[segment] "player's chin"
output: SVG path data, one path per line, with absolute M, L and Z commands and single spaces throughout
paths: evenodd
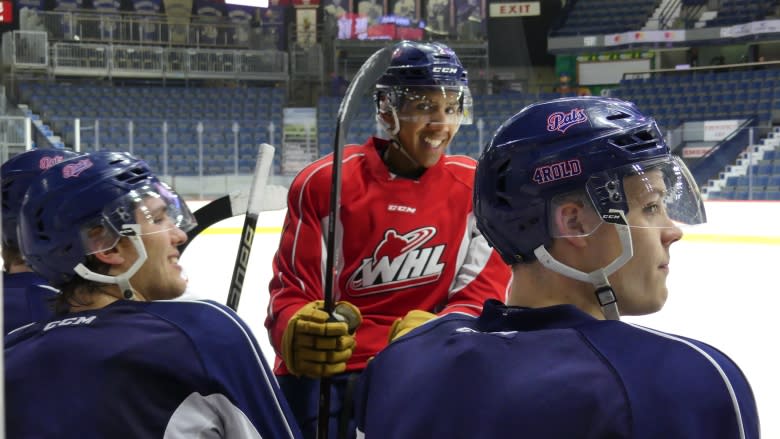
M 161 288 L 158 292 L 158 297 L 162 300 L 170 300 L 175 299 L 183 295 L 186 289 L 187 285 L 187 280 L 182 278 L 178 274 L 175 276 L 171 276 L 169 281 L 165 288 Z
M 668 295 L 668 290 L 664 285 L 651 290 L 652 292 L 644 297 L 639 301 L 623 308 L 620 307 L 620 302 L 618 302 L 621 314 L 638 316 L 652 314 L 661 310 L 665 305 Z
M 446 146 L 442 146 L 435 149 L 428 149 L 418 160 L 425 168 L 429 168 L 437 164 L 443 155 L 446 149 Z

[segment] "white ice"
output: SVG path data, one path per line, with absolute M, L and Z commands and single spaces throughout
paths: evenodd
M 780 375 L 776 362 L 780 333 L 778 286 L 775 269 L 780 273 L 780 203 L 721 202 L 707 204 L 709 224 L 689 230 L 687 239 L 673 245 L 668 284 L 670 293 L 665 309 L 653 315 L 623 319 L 661 330 L 698 339 L 713 345 L 736 361 L 750 381 L 758 404 L 762 427 L 762 438 L 780 438 Z M 218 224 L 227 233 L 202 235 L 195 239 L 181 259 L 190 280 L 187 297 L 204 297 L 225 303 L 235 258 L 242 218 L 238 217 Z M 279 233 L 258 233 L 255 238 L 238 312 L 253 330 L 270 364 L 274 357 L 263 322 L 265 318 L 272 259 L 279 242 Z M 261 214 L 259 226 L 281 228 L 284 211 L 274 211 Z

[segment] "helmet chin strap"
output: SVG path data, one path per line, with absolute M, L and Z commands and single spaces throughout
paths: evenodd
M 398 134 L 400 130 L 400 122 L 394 107 L 390 105 L 390 109 L 389 113 L 393 116 L 393 125 L 391 129 L 390 125 L 381 117 L 382 112 L 376 114 L 377 119 L 380 123 L 390 135 L 390 140 L 391 146 L 397 150 L 416 167 L 421 167 L 420 163 L 409 154 L 401 144 L 398 138 Z
M 136 224 L 124 224 L 120 236 L 127 237 L 134 246 L 138 254 L 138 258 L 126 272 L 115 276 L 110 276 L 96 273 L 87 268 L 83 263 L 79 263 L 74 269 L 77 274 L 83 278 L 89 280 L 102 283 L 118 285 L 123 295 L 124 299 L 130 300 L 133 296 L 133 291 L 129 280 L 141 267 L 145 262 L 147 258 L 147 254 L 143 243 L 140 236 L 140 225 Z
M 608 280 L 608 276 L 616 271 L 631 259 L 633 252 L 632 240 L 629 227 L 623 211 L 611 209 L 609 213 L 618 215 L 622 218 L 623 224 L 614 224 L 618 233 L 622 248 L 622 253 L 606 267 L 587 273 L 583 272 L 564 264 L 552 257 L 543 245 L 534 250 L 534 254 L 543 266 L 564 276 L 577 280 L 590 283 L 596 288 L 595 294 L 605 318 L 609 320 L 620 320 L 620 315 L 616 296 Z

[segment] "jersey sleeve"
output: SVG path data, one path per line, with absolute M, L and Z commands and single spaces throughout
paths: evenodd
M 311 165 L 299 174 L 293 182 L 288 193 L 288 207 L 281 235 L 279 246 L 273 260 L 273 276 L 269 285 L 270 295 L 267 318 L 265 322 L 272 344 L 277 352 L 281 352 L 281 340 L 288 321 L 297 310 L 310 301 L 322 299 L 323 271 L 325 248 L 325 241 L 322 220 L 327 214 L 330 165 L 322 160 Z
M 491 248 L 487 241 L 476 226 L 476 220 L 472 212 L 468 217 L 466 235 L 467 245 L 462 246 L 466 253 L 459 256 L 459 267 L 450 289 L 447 304 L 438 314 L 443 315 L 453 312 L 460 312 L 476 316 L 481 312 L 483 303 L 489 299 L 494 299 L 504 302 L 507 294 L 511 279 L 511 271 L 496 251 Z
M 223 430 L 224 437 L 251 437 L 296 438 L 301 437 L 297 424 L 252 332 L 236 313 L 227 307 L 212 301 L 181 302 L 160 305 L 177 305 L 163 308 L 150 307 L 150 311 L 176 325 L 189 337 L 201 363 L 204 375 L 205 385 L 200 387 L 204 391 L 188 395 L 171 418 L 165 433 L 178 437 L 175 432 L 190 431 L 203 431 L 203 426 L 212 423 L 214 427 Z M 174 311 L 183 304 L 191 306 L 186 313 Z

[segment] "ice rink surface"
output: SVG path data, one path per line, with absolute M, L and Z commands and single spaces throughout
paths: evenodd
M 780 267 L 780 203 L 740 202 L 707 203 L 708 224 L 687 230 L 684 240 L 672 246 L 669 280 L 669 298 L 663 310 L 653 315 L 637 317 L 625 317 L 624 320 L 672 333 L 695 338 L 714 345 L 736 361 L 750 381 L 758 404 L 764 438 L 780 438 L 780 373 L 776 362 L 780 333 L 778 272 Z M 195 239 L 180 260 L 190 280 L 186 297 L 209 298 L 225 304 L 237 248 L 242 216 L 219 223 Z M 271 365 L 274 357 L 263 323 L 265 318 L 272 259 L 278 244 L 284 211 L 272 211 L 261 214 L 238 312 L 253 330 Z

